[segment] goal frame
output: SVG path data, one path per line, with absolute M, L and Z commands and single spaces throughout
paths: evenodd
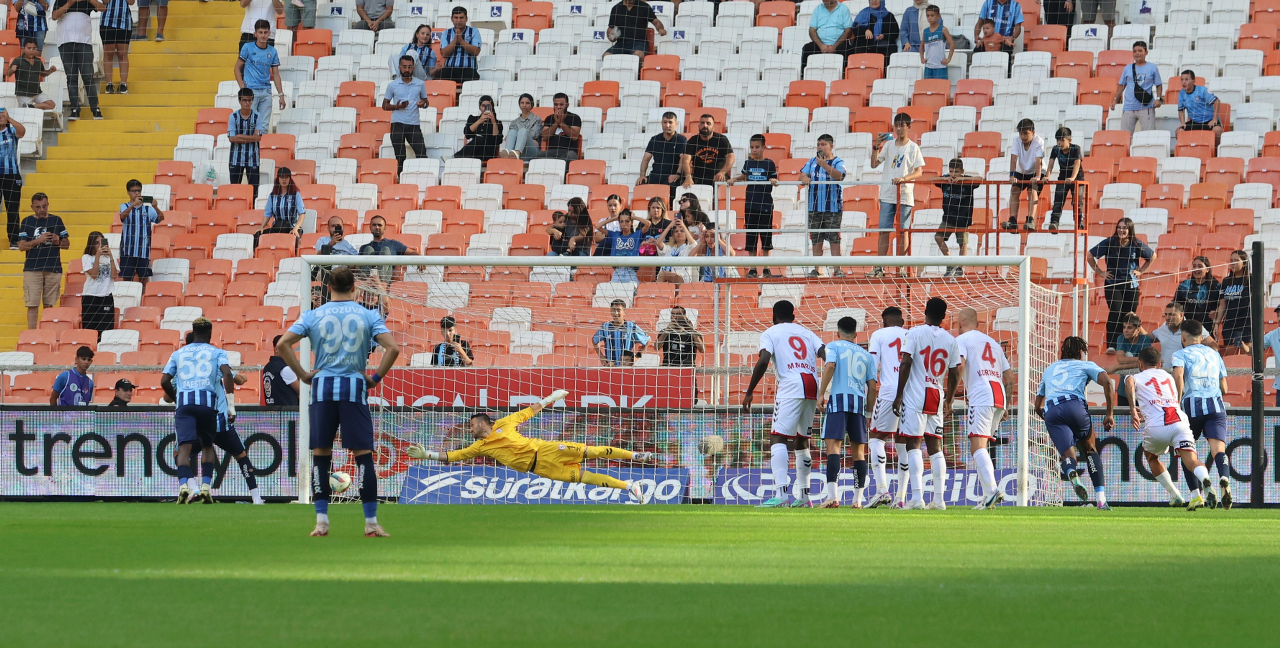
M 415 266 L 554 267 L 723 267 L 767 266 L 858 267 L 919 268 L 928 266 L 1007 267 L 1017 269 L 1018 333 L 1016 373 L 1018 400 L 1016 408 L 1017 488 L 1016 505 L 1028 506 L 1028 491 L 1030 416 L 1029 378 L 1031 323 L 1031 257 L 1023 255 L 983 256 L 782 256 L 754 257 L 726 256 L 692 257 L 638 256 L 634 257 L 498 256 L 437 256 L 415 255 L 394 256 L 302 255 L 305 289 L 299 291 L 300 313 L 312 309 L 311 273 L 314 267 L 351 266 Z M 312 472 L 309 405 L 311 398 L 310 384 L 301 383 L 299 396 L 298 437 L 298 503 L 311 504 L 310 476 Z M 309 340 L 305 337 L 300 341 L 299 359 L 304 369 L 311 370 L 312 362 Z

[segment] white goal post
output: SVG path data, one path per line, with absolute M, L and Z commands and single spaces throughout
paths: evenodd
M 431 369 L 422 350 L 439 342 L 439 321 L 443 312 L 455 317 L 463 339 L 492 338 L 491 331 L 507 335 L 484 352 L 470 352 L 500 367 L 511 357 L 510 366 L 539 371 L 596 364 L 590 371 L 640 372 L 657 365 L 656 352 L 626 370 L 598 369 L 593 349 L 583 349 L 576 325 L 589 312 L 606 313 L 610 298 L 620 298 L 643 318 L 656 311 L 641 304 L 657 304 L 657 318 L 637 322 L 655 338 L 680 296 L 697 294 L 704 304 L 702 312 L 681 302 L 705 347 L 688 411 L 716 410 L 727 416 L 740 404 L 755 337 L 769 323 L 759 321 L 765 305 L 782 298 L 803 300 L 807 310 L 797 309 L 797 321 L 831 338 L 837 316 L 850 314 L 859 320 L 859 343 L 880 324 L 880 312 L 886 304 L 902 308 L 909 327 L 918 323 L 928 296 L 944 296 L 951 306 L 946 327 L 953 328 L 954 312 L 968 305 L 980 312 L 980 327 L 989 332 L 993 326 L 1012 339 L 1006 350 L 1016 371 L 1015 458 L 1006 473 L 1016 474 L 1017 505 L 1061 505 L 1063 491 L 1057 475 L 1057 458 L 1041 423 L 1031 418 L 1034 389 L 1044 368 L 1056 359 L 1062 294 L 1033 284 L 1029 256 L 874 257 L 870 256 L 679 257 L 451 256 L 364 256 L 304 255 L 304 277 L 311 278 L 313 268 L 358 267 L 358 291 L 368 306 L 380 308 L 403 349 L 396 369 L 413 369 L 410 380 L 386 381 L 370 394 L 371 409 L 405 413 L 462 405 L 477 410 L 465 396 L 446 403 L 420 394 L 468 372 Z M 300 389 L 298 480 L 299 502 L 310 502 L 309 385 Z M 651 277 L 661 267 L 696 275 L 709 267 L 713 279 L 658 287 Z M 617 267 L 639 268 L 640 283 L 604 282 Z M 319 282 L 303 282 L 298 291 L 300 309 L 312 309 Z M 479 408 L 503 409 L 528 401 L 514 395 L 505 403 L 485 400 L 486 390 L 480 388 Z M 816 268 L 843 267 L 848 278 L 810 277 Z M 770 277 L 746 277 L 747 268 L 763 266 L 782 271 Z M 393 434 L 404 437 L 411 414 L 392 419 Z M 302 339 L 299 358 L 308 370 L 312 361 L 308 340 Z M 609 413 L 628 407 L 625 395 L 620 403 L 601 398 Z M 944 266 L 965 268 L 965 275 L 956 278 L 941 275 Z M 864 277 L 871 268 L 883 266 L 891 273 L 885 278 Z M 428 442 L 445 443 L 445 437 L 423 430 Z M 770 404 L 772 397 L 757 391 L 756 403 Z M 521 290 L 538 290 L 536 297 L 522 299 Z M 631 403 L 631 407 L 659 407 L 663 405 Z M 375 351 L 368 362 L 375 367 L 379 353 Z M 511 311 L 526 321 L 510 321 Z M 542 305 L 544 296 L 554 296 L 556 300 Z M 679 295 L 668 303 L 663 295 Z

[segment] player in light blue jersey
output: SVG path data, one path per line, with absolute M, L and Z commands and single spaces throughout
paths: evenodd
M 1111 510 L 1106 500 L 1104 479 L 1092 421 L 1088 411 L 1085 389 L 1090 380 L 1100 384 L 1104 392 L 1106 412 L 1103 422 L 1104 430 L 1109 431 L 1115 426 L 1114 413 L 1115 394 L 1110 378 L 1099 365 L 1084 360 L 1088 343 L 1076 336 L 1068 336 L 1061 345 L 1060 359 L 1045 369 L 1036 395 L 1035 412 L 1045 423 L 1049 434 L 1061 457 L 1060 466 L 1062 480 L 1072 482 L 1076 493 L 1084 503 L 1088 504 L 1088 494 L 1079 476 L 1077 448 L 1086 455 L 1087 469 L 1094 485 L 1098 510 Z
M 839 508 L 836 486 L 841 467 L 842 443 L 848 436 L 854 457 L 855 487 L 852 508 L 862 508 L 863 491 L 866 487 L 868 464 L 866 457 L 868 435 L 864 412 L 868 403 L 875 403 L 878 390 L 878 369 L 875 357 L 856 343 L 857 321 L 851 317 L 843 317 L 837 323 L 839 339 L 826 346 L 826 358 L 817 399 L 820 404 L 824 403 L 825 417 L 823 428 L 823 437 L 826 453 L 826 499 L 821 508 Z
M 190 460 L 193 451 L 212 446 L 216 435 L 228 421 L 234 421 L 235 413 L 232 376 L 226 353 L 209 343 L 212 335 L 212 321 L 202 317 L 194 320 L 192 330 L 193 342 L 178 349 L 171 356 L 162 372 L 161 385 L 168 400 L 176 403 L 175 428 L 178 447 L 177 469 L 179 481 L 178 504 L 185 504 L 193 498 L 188 482 L 193 476 Z M 213 503 L 208 483 L 201 483 L 198 497 L 206 503 Z M 225 414 L 219 411 L 219 392 L 223 392 L 228 402 Z
M 1172 373 L 1183 409 L 1187 413 L 1193 436 L 1198 441 L 1201 435 L 1206 436 L 1213 462 L 1219 474 L 1222 508 L 1231 509 L 1232 501 L 1229 477 L 1229 462 L 1226 452 L 1226 417 L 1223 395 L 1227 388 L 1227 369 L 1220 353 L 1202 344 L 1205 334 L 1203 326 L 1194 320 L 1184 320 L 1180 326 L 1183 348 L 1172 355 Z M 1190 471 L 1184 471 L 1193 499 L 1200 490 L 1201 484 Z M 1215 508 L 1220 497 L 1210 487 L 1204 495 L 1208 508 Z
M 311 426 L 310 440 L 313 456 L 312 485 L 317 522 L 311 536 L 327 536 L 329 531 L 328 505 L 331 494 L 330 479 L 333 441 L 341 428 L 343 447 L 353 454 L 358 470 L 356 478 L 365 515 L 365 537 L 387 537 L 387 533 L 377 522 L 377 473 L 373 458 L 374 438 L 372 422 L 367 402 L 367 390 L 378 385 L 390 370 L 399 354 L 399 348 L 378 312 L 364 307 L 357 301 L 354 272 L 349 268 L 340 268 L 331 273 L 328 280 L 332 299 L 316 309 L 304 312 L 297 322 L 282 336 L 276 347 L 277 354 L 311 390 L 309 409 Z M 292 347 L 304 337 L 309 338 L 314 357 L 314 371 L 303 370 Z M 375 341 L 384 351 L 379 367 L 372 376 L 365 373 L 369 355 Z

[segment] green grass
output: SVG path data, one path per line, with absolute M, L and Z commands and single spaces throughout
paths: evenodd
M 3 504 L 0 508 L 0 646 L 433 646 L 729 646 L 968 645 L 983 646 L 1272 645 L 1280 629 L 1273 607 L 1280 589 L 1280 511 L 1120 509 L 1108 514 L 1082 509 L 920 512 L 827 510 L 767 511 L 733 507 L 382 506 L 379 517 L 392 538 L 365 539 L 358 505 L 334 506 L 331 537 L 308 538 L 314 517 L 307 507 L 285 505 Z

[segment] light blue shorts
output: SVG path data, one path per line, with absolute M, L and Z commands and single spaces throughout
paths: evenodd
M 905 229 L 911 227 L 911 214 L 913 207 L 906 205 L 900 205 L 892 203 L 881 203 L 879 223 L 878 227 L 882 230 L 895 229 L 895 217 L 901 216 L 901 227 Z

